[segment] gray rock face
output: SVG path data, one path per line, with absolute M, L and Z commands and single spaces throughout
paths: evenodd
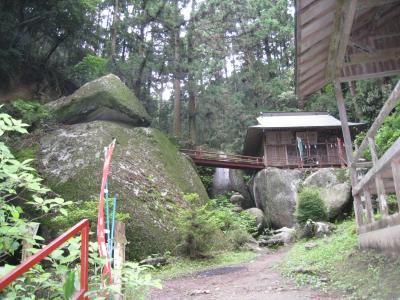
M 257 208 L 250 208 L 245 210 L 256 219 L 256 223 L 258 228 L 261 229 L 265 227 L 267 225 L 265 216 L 264 215 L 263 211 Z
M 125 85 L 117 76 L 110 74 L 87 83 L 70 95 L 49 103 L 48 106 L 53 110 L 57 120 L 63 123 L 71 124 L 94 121 L 95 120 L 105 120 L 124 123 L 136 126 L 148 126 L 152 120 L 143 106 L 133 93 Z
M 241 205 L 243 209 L 254 207 L 254 202 L 247 186 L 244 180 L 244 175 L 243 171 L 233 169 L 217 168 L 214 175 L 213 180 L 212 194 L 214 197 L 218 195 L 234 191 L 239 193 L 245 198 Z
M 284 170 L 276 168 L 266 168 L 257 173 L 253 181 L 252 191 L 257 207 L 264 211 L 268 224 L 276 228 L 287 227 L 292 227 L 294 224 L 294 214 L 297 198 L 298 187 L 301 181 L 302 175 L 302 171 L 298 170 Z
M 243 207 L 243 203 L 245 202 L 245 198 L 240 194 L 235 194 L 230 197 L 230 201 L 233 205 L 241 207 Z
M 304 182 L 304 186 L 308 187 L 312 187 L 320 189 L 320 193 L 321 197 L 326 204 L 328 211 L 328 216 L 329 220 L 334 220 L 341 215 L 348 205 L 351 200 L 351 186 L 349 181 L 347 172 L 342 169 L 325 168 L 319 170 L 308 177 Z
M 115 137 L 117 142 L 113 155 L 110 171 L 109 182 L 111 195 L 117 194 L 117 212 L 129 214 L 129 218 L 126 222 L 126 235 L 129 242 L 127 249 L 127 256 L 132 259 L 146 256 L 155 253 L 163 253 L 167 250 L 173 250 L 176 245 L 176 235 L 174 221 L 176 217 L 177 209 L 187 207 L 188 203 L 183 197 L 184 193 L 198 193 L 204 201 L 208 198 L 205 189 L 191 164 L 169 140 L 166 136 L 156 129 L 139 127 L 134 128 L 121 124 L 104 121 L 94 121 L 94 122 L 64 126 L 41 137 L 38 156 L 39 169 L 46 180 L 47 185 L 66 199 L 74 202 L 83 201 L 98 201 L 99 191 L 103 160 L 103 147 L 108 145 Z

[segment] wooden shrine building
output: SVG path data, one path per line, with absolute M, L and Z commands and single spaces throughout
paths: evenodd
M 358 149 L 353 148 L 347 117 L 342 87 L 360 79 L 379 78 L 400 74 L 400 0 L 295 0 L 296 15 L 296 93 L 306 101 L 308 96 L 328 83 L 333 83 L 339 112 L 347 160 L 350 170 L 355 213 L 360 246 L 380 249 L 399 255 L 400 251 L 400 211 L 390 214 L 388 210 L 387 199 L 388 193 L 396 194 L 398 207 L 400 207 L 400 138 L 379 158 L 376 150 L 375 137 L 386 116 L 392 112 L 400 98 L 400 81 L 396 86 L 367 133 L 365 138 Z M 363 152 L 369 148 L 373 161 L 366 163 L 360 160 Z M 373 209 L 376 202 L 378 210 Z M 379 220 L 375 215 L 380 215 Z
M 249 156 L 262 157 L 266 167 L 271 166 L 285 168 L 310 167 L 344 167 L 347 163 L 343 142 L 341 127 L 341 122 L 327 113 L 319 112 L 270 112 L 266 113 L 261 113 L 257 120 L 259 124 L 248 128 L 244 146 L 243 155 Z M 351 123 L 352 127 L 358 123 Z

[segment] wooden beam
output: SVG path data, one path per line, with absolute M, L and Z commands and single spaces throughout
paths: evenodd
M 356 194 L 360 193 L 360 192 L 364 187 L 365 186 L 374 179 L 375 175 L 383 170 L 388 167 L 393 159 L 398 159 L 400 156 L 400 139 L 399 137 L 396 141 L 385 153 L 377 162 L 367 173 L 360 181 L 357 185 L 353 186 L 353 195 Z
M 364 225 L 363 218 L 362 205 L 361 198 L 359 195 L 355 195 L 354 197 L 354 201 L 353 206 L 354 204 L 355 217 L 358 228 L 359 228 Z
M 376 189 L 378 197 L 380 209 L 382 215 L 387 216 L 388 214 L 387 198 L 385 190 L 385 187 L 382 178 L 380 174 L 375 174 L 375 179 Z M 370 137 L 368 137 L 368 139 L 370 150 L 372 161 L 375 167 L 378 161 L 378 158 L 376 146 L 374 139 Z
M 371 194 L 368 188 L 364 188 L 363 192 L 364 192 L 365 205 L 367 214 L 367 219 L 368 223 L 372 223 L 373 219 L 373 211 L 372 207 Z
M 349 1 L 337 1 L 336 13 L 335 18 L 334 32 L 332 36 L 331 44 L 329 54 L 328 66 L 327 71 L 327 78 L 335 79 L 341 76 L 340 72 L 341 72 L 345 54 L 350 37 L 351 31 L 355 16 L 358 0 L 353 0 Z
M 400 46 L 399 48 L 385 49 L 386 50 L 377 51 L 369 53 L 359 53 L 353 54 L 347 57 L 346 58 L 346 62 L 343 66 L 350 66 L 352 65 L 364 63 L 378 61 L 384 61 L 392 59 L 399 59 L 400 57 Z
M 379 78 L 397 75 L 400 74 L 400 67 L 399 69 L 387 71 L 378 72 L 374 73 L 368 73 L 356 75 L 345 76 L 338 78 L 338 81 L 341 82 L 353 81 L 360 80 L 368 79 Z
M 344 103 L 343 90 L 342 92 L 341 84 L 335 80 L 334 85 L 335 95 L 339 111 L 340 119 L 342 126 L 342 131 L 345 144 L 346 155 L 348 164 L 351 165 L 353 161 L 353 156 L 352 143 L 351 136 L 348 123 L 347 115 Z
M 400 98 L 400 82 L 399 80 L 394 89 L 388 99 L 383 106 L 380 112 L 372 125 L 368 131 L 358 150 L 354 153 L 354 161 L 358 161 L 362 154 L 366 149 L 368 145 L 368 138 L 374 138 L 378 130 L 383 123 L 385 119 L 392 111 L 397 104 Z
M 396 194 L 398 206 L 398 210 L 400 210 L 400 160 L 392 160 L 391 165 L 393 178 Z
M 359 3 L 357 8 L 358 10 L 372 8 L 377 6 L 381 6 L 389 4 L 396 3 L 400 2 L 400 0 L 360 0 L 358 1 Z

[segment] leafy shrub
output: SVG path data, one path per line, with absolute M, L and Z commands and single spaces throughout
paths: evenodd
M 50 117 L 50 113 L 48 109 L 45 108 L 42 104 L 37 101 L 32 101 L 17 99 L 5 106 L 5 111 L 10 115 L 17 119 L 21 119 L 25 123 L 35 126 L 37 124 L 41 121 L 46 119 Z
M 309 219 L 315 221 L 320 221 L 327 220 L 328 216 L 327 212 L 327 208 L 319 193 L 318 189 L 308 188 L 303 188 L 298 195 L 298 200 L 295 215 L 296 220 L 299 224 L 304 225 Z
M 210 200 L 205 204 L 201 204 L 197 194 L 189 194 L 184 197 L 190 204 L 190 209 L 182 209 L 179 214 L 179 218 L 177 221 L 180 231 L 181 240 L 179 244 L 179 249 L 181 253 L 193 258 L 199 257 L 212 250 L 219 250 L 233 248 L 238 248 L 251 238 L 250 234 L 257 232 L 257 228 L 255 219 L 245 211 L 239 214 L 232 211 L 233 205 L 224 197 Z
M 215 169 L 210 167 L 202 167 L 197 166 L 196 169 L 199 176 L 209 196 L 211 194 L 213 179 L 213 177 Z
M 108 60 L 104 58 L 94 55 L 89 54 L 82 59 L 82 61 L 77 64 L 73 67 L 73 77 L 81 84 L 93 80 L 107 74 L 107 68 Z

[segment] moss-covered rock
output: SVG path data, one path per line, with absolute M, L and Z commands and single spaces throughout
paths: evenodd
M 207 194 L 198 176 L 190 162 L 182 155 L 166 136 L 156 129 L 140 127 L 133 128 L 126 125 L 103 121 L 94 121 L 87 123 L 71 125 L 53 131 L 41 137 L 38 155 L 38 167 L 50 187 L 66 199 L 79 203 L 79 201 L 98 201 L 103 159 L 103 150 L 115 137 L 117 142 L 113 156 L 110 173 L 109 182 L 111 196 L 117 193 L 117 211 L 130 217 L 126 221 L 127 237 L 129 244 L 127 248 L 127 257 L 132 258 L 139 258 L 154 253 L 162 253 L 167 250 L 173 250 L 176 245 L 176 230 L 174 230 L 174 220 L 177 207 L 186 207 L 187 204 L 183 198 L 183 193 L 198 193 L 203 200 L 207 200 Z M 87 206 L 77 204 L 73 209 L 82 209 Z M 55 226 L 61 224 L 52 219 L 50 225 Z M 77 215 L 82 217 L 82 213 L 70 214 Z M 88 216 L 93 216 L 92 212 L 88 212 Z
M 87 83 L 80 88 L 68 97 L 64 97 L 49 103 L 48 105 L 54 112 L 56 119 L 62 123 L 71 124 L 94 121 L 95 120 L 105 120 L 125 123 L 135 126 L 147 126 L 151 123 L 151 119 L 144 107 L 137 98 L 121 80 L 112 73 Z

